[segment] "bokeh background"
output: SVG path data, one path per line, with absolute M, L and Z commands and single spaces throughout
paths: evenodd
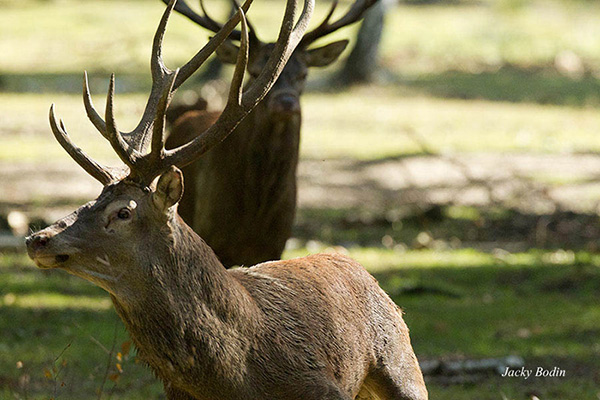
M 391 1 L 387 9 L 376 69 L 369 83 L 345 86 L 338 81 L 344 60 L 322 70 L 312 70 L 302 102 L 303 112 L 298 216 L 285 258 L 323 251 L 341 251 L 361 261 L 405 312 L 415 350 L 426 370 L 431 399 L 599 399 L 600 395 L 600 223 L 598 216 L 600 197 L 600 4 L 590 0 Z M 76 143 L 102 162 L 118 163 L 111 150 L 85 117 L 81 95 L 82 71 L 88 70 L 95 104 L 102 110 L 110 72 L 117 73 L 116 119 L 123 130 L 133 128 L 141 115 L 149 88 L 149 54 L 152 36 L 164 6 L 157 0 L 0 0 L 0 399 L 161 399 L 163 390 L 148 369 L 137 363 L 126 333 L 105 291 L 58 271 L 38 271 L 25 255 L 22 236 L 64 215 L 98 195 L 101 187 L 74 163 L 52 138 L 47 119 L 49 105 L 54 102 Z M 164 47 L 167 65 L 179 66 L 206 41 L 208 34 L 176 14 L 171 19 Z M 249 14 L 262 39 L 274 39 L 283 10 L 283 1 L 256 0 Z M 217 110 L 226 84 L 193 79 L 180 89 L 175 101 L 184 102 L 201 95 Z M 496 370 L 509 357 L 528 368 L 564 369 L 566 377 L 502 378 Z M 355 39 L 359 24 L 335 33 L 322 42 L 345 38 Z M 227 15 L 228 2 L 211 0 L 206 3 L 214 15 Z M 329 0 L 317 0 L 316 22 L 328 11 Z M 474 361 L 477 368 L 469 369 L 464 361 Z M 226 83 L 231 70 L 222 71 Z M 350 4 L 342 0 L 340 12 Z

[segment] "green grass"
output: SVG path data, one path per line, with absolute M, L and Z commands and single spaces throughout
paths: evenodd
M 383 82 L 347 90 L 322 89 L 322 84 L 337 66 L 311 72 L 312 83 L 303 98 L 302 157 L 307 158 L 350 158 L 361 161 L 408 156 L 429 151 L 559 153 L 600 151 L 598 136 L 600 94 L 600 6 L 593 1 L 502 1 L 462 1 L 459 6 L 440 5 L 400 6 L 388 15 L 381 56 L 386 73 Z M 363 215 L 359 210 L 301 209 L 295 231 L 300 247 L 285 254 L 291 258 L 331 248 L 347 252 L 366 266 L 405 312 L 415 350 L 421 359 L 487 358 L 514 354 L 524 357 L 528 367 L 560 367 L 567 370 L 567 379 L 518 380 L 487 376 L 472 384 L 446 385 L 434 378 L 427 382 L 432 399 L 528 399 L 534 394 L 541 399 L 591 399 L 599 397 L 600 257 L 588 250 L 598 249 L 598 216 L 532 216 L 505 209 L 483 210 L 465 207 L 451 207 L 413 215 L 402 210 L 381 210 L 381 214 Z M 88 69 L 96 108 L 103 110 L 109 73 L 117 72 L 116 120 L 124 131 L 134 127 L 142 112 L 149 87 L 149 56 L 151 37 L 164 6 L 157 0 L 34 1 L 0 0 L 0 55 L 0 159 L 3 163 L 34 162 L 41 159 L 67 162 L 68 157 L 52 137 L 48 125 L 48 106 L 54 102 L 75 142 L 100 161 L 117 162 L 113 152 L 85 117 L 80 94 L 82 72 Z M 0 256 L 0 399 L 95 399 L 102 384 L 105 398 L 120 399 L 161 398 L 162 388 L 147 369 L 135 362 L 134 350 L 116 360 L 128 338 L 104 291 L 63 273 L 36 270 L 24 255 Z M 177 15 L 170 22 L 164 48 L 167 65 L 179 66 L 205 42 L 207 34 Z M 249 15 L 264 40 L 274 39 L 282 3 L 256 0 Z M 547 223 L 552 241 L 540 244 L 541 249 L 514 252 L 481 250 L 507 237 L 523 248 L 535 248 L 538 222 Z M 580 58 L 584 70 L 569 74 L 556 68 L 555 59 L 568 51 Z M 556 176 L 536 176 L 537 180 L 554 184 L 569 183 Z M 215 16 L 224 12 L 224 1 L 207 3 Z M 332 35 L 331 40 L 354 36 L 355 27 Z M 328 7 L 319 2 L 315 22 Z M 186 88 L 198 89 L 197 81 Z M 480 250 L 462 248 L 467 244 Z
M 597 256 L 581 254 L 576 257 L 556 258 L 553 252 L 533 251 L 513 255 L 501 260 L 496 256 L 471 250 L 433 252 L 429 250 L 400 252 L 378 248 L 348 249 L 349 254 L 373 272 L 382 286 L 404 310 L 415 350 L 421 360 L 501 357 L 511 354 L 523 357 L 528 368 L 557 366 L 567 370 L 567 377 L 524 380 L 486 376 L 476 385 L 445 386 L 434 379 L 427 381 L 431 397 L 438 399 L 468 398 L 497 399 L 504 393 L 509 399 L 523 399 L 526 393 L 533 391 L 541 398 L 568 399 L 590 399 L 597 395 L 600 349 L 597 342 L 600 323 L 600 309 L 597 303 L 597 294 L 600 289 L 600 261 Z M 147 369 L 136 363 L 133 351 L 121 361 L 123 373 L 117 374 L 116 355 L 110 358 L 106 351 L 116 344 L 115 354 L 128 339 L 111 306 L 106 293 L 84 281 L 58 271 L 46 272 L 35 269 L 24 256 L 2 256 L 0 260 L 1 313 L 0 364 L 0 397 L 40 399 L 54 395 L 55 385 L 57 398 L 93 399 L 101 384 L 109 361 L 109 375 L 119 375 L 112 397 L 118 399 L 157 398 L 161 390 Z M 287 258 L 307 254 L 305 248 L 288 253 Z M 105 399 L 115 383 L 108 379 L 105 385 Z
M 399 69 L 409 68 L 422 71 L 426 68 L 432 71 L 451 69 L 470 69 L 475 72 L 480 68 L 499 66 L 506 64 L 531 66 L 552 64 L 556 55 L 565 50 L 571 50 L 593 65 L 599 63 L 598 42 L 600 28 L 596 22 L 600 7 L 596 2 L 526 1 L 523 7 L 513 10 L 507 10 L 497 6 L 503 1 L 478 2 L 460 7 L 450 5 L 406 6 L 396 9 L 390 17 L 389 34 L 385 37 L 384 54 L 388 55 L 390 64 L 396 63 Z
M 116 358 L 116 354 L 121 351 L 121 345 L 129 340 L 121 322 L 116 315 L 107 294 L 95 286 L 61 272 L 45 272 L 33 267 L 26 256 L 0 256 L 0 329 L 3 333 L 0 343 L 0 398 L 36 399 L 61 398 L 93 399 L 104 381 L 105 399 L 113 390 L 114 380 L 104 378 L 106 371 L 114 379 L 119 376 L 112 398 L 121 399 L 136 399 L 146 395 L 156 399 L 162 388 L 143 366 L 135 363 L 134 352 L 123 354 L 121 363 Z M 118 361 L 122 366 L 123 373 L 119 374 L 116 365 Z M 116 348 L 112 356 L 108 354 L 114 344 Z
M 303 98 L 304 116 L 302 156 L 312 158 L 348 157 L 366 160 L 420 153 L 424 150 L 418 140 L 425 141 L 435 151 L 470 152 L 482 151 L 503 152 L 526 151 L 554 153 L 600 151 L 597 135 L 600 117 L 593 107 L 600 103 L 598 76 L 600 69 L 600 29 L 595 22 L 600 15 L 600 7 L 592 2 L 524 2 L 524 6 L 509 10 L 486 3 L 468 3 L 461 6 L 400 6 L 388 16 L 382 49 L 382 60 L 392 78 L 384 84 L 343 91 L 310 90 Z M 80 97 L 82 70 L 90 71 L 92 89 L 98 108 L 103 108 L 108 75 L 114 70 L 117 74 L 117 119 L 124 130 L 132 128 L 141 114 L 149 82 L 148 59 L 153 31 L 162 9 L 160 2 L 106 1 L 23 2 L 5 1 L 0 23 L 8 34 L 0 36 L 0 53 L 12 56 L 0 58 L 0 108 L 3 118 L 0 136 L 6 145 L 0 152 L 0 161 L 32 161 L 44 153 L 60 159 L 66 157 L 53 142 L 47 124 L 47 109 L 53 101 L 72 134 L 95 156 L 114 159 L 108 146 L 103 147 L 84 115 Z M 206 35 L 183 18 L 173 16 L 164 46 L 167 65 L 180 65 L 205 41 Z M 265 39 L 275 36 L 277 19 L 272 17 L 272 1 L 257 1 L 250 12 Z M 578 54 L 586 68 L 584 77 L 564 75 L 554 68 L 554 58 L 566 50 Z M 312 71 L 313 80 L 322 80 L 333 68 Z M 353 36 L 354 27 L 334 34 L 332 39 Z M 221 1 L 208 4 L 217 16 L 223 10 Z M 318 6 L 316 20 L 327 8 Z
M 562 107 L 550 105 L 499 103 L 487 101 L 444 100 L 427 97 L 401 97 L 395 89 L 377 87 L 351 89 L 340 94 L 320 93 L 307 93 L 304 97 L 304 117 L 301 151 L 304 158 L 350 158 L 370 160 L 420 153 L 426 150 L 452 152 L 526 152 L 551 153 L 600 151 L 597 129 L 600 124 L 600 115 L 594 109 Z M 0 151 L 0 161 L 15 161 L 32 162 L 44 155 L 50 155 L 55 159 L 67 161 L 68 157 L 56 143 L 49 129 L 47 116 L 49 105 L 55 102 L 57 115 L 64 119 L 68 130 L 76 142 L 93 156 L 106 160 L 117 160 L 111 149 L 86 118 L 80 94 L 24 94 L 14 93 L 0 95 L 0 107 L 6 114 L 0 134 L 5 144 Z M 116 117 L 123 130 L 133 129 L 142 113 L 145 99 L 143 94 L 117 94 L 116 105 Z M 104 107 L 104 91 L 96 90 L 94 98 L 99 111 Z M 345 113 L 354 109 L 361 109 L 356 113 Z

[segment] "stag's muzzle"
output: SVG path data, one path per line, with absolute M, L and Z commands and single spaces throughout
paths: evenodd
M 274 93 L 270 99 L 269 107 L 271 112 L 276 115 L 280 117 L 286 117 L 288 118 L 299 114 L 301 109 L 298 95 L 294 93 L 283 92 L 281 93 Z
M 54 241 L 53 239 L 55 235 L 51 231 L 45 230 L 33 234 L 26 238 L 26 244 L 29 257 L 33 260 L 38 267 L 46 269 L 59 267 L 69 259 L 69 255 L 65 254 L 57 254 L 54 248 Z

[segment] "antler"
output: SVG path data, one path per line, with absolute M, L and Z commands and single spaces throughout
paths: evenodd
M 200 7 L 202 11 L 203 15 L 199 14 L 190 7 L 188 5 L 184 0 L 179 0 L 175 7 L 175 10 L 189 19 L 193 22 L 210 31 L 215 32 L 219 31 L 223 25 L 209 16 L 206 10 L 203 0 L 199 0 Z M 250 43 L 256 41 L 260 42 L 256 35 L 256 31 L 247 19 L 247 24 L 249 28 L 249 33 Z M 243 33 L 239 30 L 235 29 L 229 34 L 229 39 L 239 41 L 240 41 Z M 232 3 L 236 10 L 239 6 L 236 0 L 232 0 Z M 170 0 L 161 0 L 167 4 Z
M 171 0 L 162 17 L 154 37 L 151 60 L 152 85 L 151 92 L 142 117 L 136 128 L 128 133 L 122 133 L 117 129 L 113 113 L 114 75 L 111 76 L 104 120 L 98 113 L 92 103 L 86 74 L 84 74 L 83 97 L 87 115 L 93 124 L 109 142 L 119 157 L 129 168 L 129 179 L 146 185 L 172 165 L 183 166 L 193 161 L 213 146 L 223 140 L 266 94 L 276 80 L 306 29 L 314 7 L 314 0 L 305 0 L 304 8 L 298 21 L 294 27 L 298 0 L 288 0 L 279 38 L 266 66 L 254 82 L 243 93 L 242 84 L 248 57 L 248 26 L 244 15 L 253 0 L 248 0 L 240 7 L 235 15 L 217 31 L 214 37 L 185 64 L 175 71 L 169 70 L 164 64 L 162 57 L 162 43 L 168 19 L 178 0 Z M 165 112 L 176 89 L 195 72 L 229 35 L 241 20 L 241 43 L 227 104 L 219 119 L 205 132 L 187 144 L 172 150 L 164 150 Z M 53 104 L 50 111 L 50 125 L 57 140 L 76 162 L 95 178 L 105 185 L 120 179 L 125 171 L 114 172 L 95 162 L 72 143 L 69 138 L 63 123 L 57 124 Z M 146 153 L 150 136 L 152 140 L 150 153 Z
M 305 34 L 304 37 L 299 45 L 301 47 L 306 47 L 316 40 L 333 32 L 343 27 L 351 24 L 359 20 L 367 9 L 373 5 L 377 0 L 357 0 L 349 9 L 344 16 L 340 17 L 337 21 L 330 23 L 330 20 L 338 4 L 338 0 L 333 0 L 330 10 L 321 24 L 311 31 Z
M 162 17 L 154 37 L 152 50 L 151 63 L 152 85 L 150 96 L 142 117 L 135 129 L 128 133 L 122 133 L 123 139 L 138 152 L 142 152 L 147 147 L 150 130 L 148 126 L 154 119 L 158 102 L 172 72 L 164 64 L 162 57 L 162 43 L 168 19 L 177 1 L 171 0 Z M 215 36 L 184 65 L 180 69 L 179 77 L 175 83 L 173 90 L 175 90 L 201 66 L 204 62 L 229 35 L 240 20 L 240 14 L 236 13 L 226 24 L 217 31 Z M 107 135 L 106 124 L 95 110 L 90 96 L 86 74 L 84 81 L 84 101 L 87 114 L 90 119 L 103 136 L 111 140 Z M 246 13 L 253 0 L 246 0 L 241 9 Z
M 224 110 L 214 125 L 190 142 L 177 148 L 165 151 L 164 163 L 168 166 L 175 165 L 181 167 L 191 163 L 215 145 L 222 141 L 268 92 L 277 79 L 294 50 L 300 42 L 307 27 L 314 8 L 314 0 L 305 0 L 304 7 L 296 25 L 294 25 L 295 16 L 297 9 L 297 0 L 288 0 L 278 39 L 265 67 L 257 77 L 242 94 L 242 80 L 248 57 L 248 29 L 245 20 L 242 25 L 242 39 L 228 100 Z

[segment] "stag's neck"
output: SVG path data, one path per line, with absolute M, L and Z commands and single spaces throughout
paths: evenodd
M 240 131 L 244 132 L 244 136 L 237 139 L 244 142 L 253 147 L 254 152 L 262 152 L 264 155 L 272 157 L 274 152 L 281 159 L 281 151 L 291 158 L 290 162 L 295 162 L 299 148 L 299 140 L 301 125 L 301 114 L 294 115 L 286 119 L 279 119 L 272 116 L 267 106 L 267 101 L 261 101 L 252 111 L 240 124 Z
M 187 380 L 214 382 L 236 380 L 232 373 L 240 375 L 243 371 L 230 371 L 230 365 L 242 365 L 243 349 L 249 346 L 246 338 L 250 337 L 254 325 L 252 303 L 246 291 L 226 270 L 209 247 L 177 216 L 178 221 L 175 225 L 170 244 L 164 243 L 165 248 L 157 252 L 158 242 L 149 240 L 154 247 L 146 266 L 150 271 L 145 292 L 140 294 L 136 300 L 123 300 L 113 296 L 115 307 L 125 324 L 138 348 L 140 358 L 149 364 L 161 378 L 184 388 Z
M 278 203 L 277 198 L 286 198 L 290 196 L 295 196 L 296 186 L 296 171 L 298 163 L 301 120 L 301 115 L 299 114 L 284 120 L 277 119 L 271 116 L 265 105 L 266 101 L 262 101 L 240 125 L 233 139 L 239 143 L 227 143 L 228 148 L 246 148 L 243 160 L 238 160 L 245 165 L 237 169 L 243 174 L 243 181 L 247 183 L 244 188 L 251 188 L 255 192 L 253 196 L 243 196 L 247 200 L 253 200 L 258 204 L 267 204 L 272 206 Z

